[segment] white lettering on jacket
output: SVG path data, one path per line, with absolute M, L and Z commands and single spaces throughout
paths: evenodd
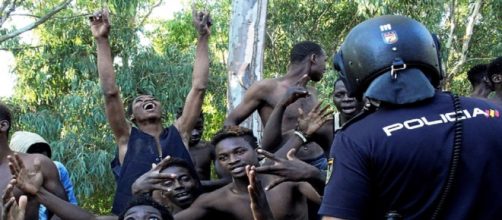
M 438 117 L 422 117 L 410 119 L 400 123 L 396 123 L 386 126 L 382 128 L 387 136 L 392 136 L 392 133 L 403 129 L 412 130 L 424 127 L 429 126 L 454 122 L 456 119 L 455 112 L 450 112 L 446 113 L 438 114 Z M 484 111 L 479 108 L 475 108 L 471 111 L 465 109 L 458 112 L 459 114 L 458 120 L 463 120 L 475 118 L 481 116 L 488 117 L 492 116 L 488 113 L 495 110 L 490 110 Z M 498 118 L 498 111 L 497 116 Z

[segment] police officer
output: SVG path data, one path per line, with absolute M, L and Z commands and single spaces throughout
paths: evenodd
M 420 23 L 404 16 L 381 16 L 363 22 L 352 29 L 336 56 L 335 63 L 350 95 L 360 98 L 366 97 L 369 101 L 362 114 L 344 126 L 336 136 L 331 150 L 334 163 L 325 191 L 323 202 L 319 212 L 326 219 L 380 219 L 399 216 L 406 219 L 502 219 L 502 176 L 500 172 L 502 165 L 502 139 L 499 134 L 502 130 L 501 108 L 482 100 L 455 96 L 438 90 L 442 74 L 437 43 L 429 31 Z

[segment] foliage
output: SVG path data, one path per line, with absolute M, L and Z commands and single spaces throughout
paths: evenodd
M 196 34 L 191 25 L 191 12 L 189 8 L 175 14 L 174 19 L 166 21 L 151 19 L 146 16 L 158 1 L 150 0 L 116 0 L 100 1 L 76 0 L 47 22 L 35 29 L 40 41 L 38 45 L 25 45 L 16 37 L 2 43 L 1 47 L 14 53 L 17 63 L 15 71 L 18 78 L 15 95 L 7 101 L 13 108 L 17 119 L 15 130 L 27 130 L 39 133 L 52 143 L 54 159 L 64 162 L 69 170 L 81 205 L 97 213 L 109 213 L 114 182 L 109 164 L 115 153 L 115 144 L 104 114 L 103 101 L 97 74 L 95 44 L 89 29 L 87 16 L 105 6 L 111 9 L 112 31 L 110 38 L 118 84 L 124 101 L 124 108 L 137 94 L 144 93 L 152 94 L 159 98 L 166 112 L 166 125 L 173 122 L 175 113 L 182 105 L 190 87 Z M 302 0 L 269 0 L 267 23 L 267 40 L 265 50 L 264 78 L 279 76 L 286 72 L 291 45 L 303 40 L 310 40 L 320 43 L 330 56 L 336 51 L 344 37 L 353 26 L 367 18 L 384 14 L 400 14 L 410 16 L 422 22 L 441 37 L 443 45 L 452 42 L 442 53 L 448 71 L 461 54 L 467 20 L 471 12 L 472 2 L 467 0 L 445 1 L 424 1 L 358 0 L 354 1 Z M 231 4 L 230 0 L 215 1 L 196 1 L 197 8 L 207 8 L 214 18 L 210 44 L 211 60 L 211 76 L 204 106 L 206 131 L 203 139 L 209 139 L 221 126 L 225 117 L 226 101 L 226 65 Z M 470 89 L 464 73 L 473 65 L 489 61 L 502 53 L 502 30 L 500 1 L 483 1 L 479 19 L 475 25 L 466 60 L 458 73 L 452 77 L 449 85 L 451 89 L 462 94 L 468 94 Z M 316 84 L 322 99 L 329 103 L 336 73 L 330 68 L 322 82 Z M 44 4 L 26 3 L 25 7 L 31 14 L 42 15 L 47 12 L 47 6 L 59 4 L 59 0 L 46 0 Z M 453 19 L 449 12 L 453 5 L 455 9 Z M 151 45 L 143 42 L 145 36 L 151 41 Z M 11 30 L 1 29 L 0 34 L 4 34 Z M 451 24 L 456 25 L 451 35 Z

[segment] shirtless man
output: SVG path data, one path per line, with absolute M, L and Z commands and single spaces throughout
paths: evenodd
M 191 133 L 189 141 L 189 150 L 195 170 L 197 171 L 198 178 L 201 182 L 203 189 L 203 191 L 207 192 L 212 191 L 225 185 L 230 182 L 230 174 L 226 173 L 219 165 L 218 163 L 215 163 L 215 156 L 214 147 L 211 143 L 201 140 L 204 132 L 204 116 L 202 111 Z M 211 164 L 214 164 L 216 174 L 218 175 L 219 179 L 215 179 L 211 180 Z M 182 115 L 182 108 L 177 113 L 177 118 Z
M 282 77 L 275 79 L 267 79 L 254 83 L 248 90 L 244 96 L 243 101 L 230 113 L 225 121 L 224 125 L 238 125 L 257 109 L 263 125 L 265 127 L 274 108 L 280 101 L 290 87 L 297 86 L 302 87 L 307 89 L 310 95 L 291 104 L 286 108 L 282 118 L 282 127 L 281 132 L 285 132 L 294 129 L 299 115 L 298 110 L 300 108 L 305 112 L 310 111 L 317 103 L 316 90 L 313 88 L 307 88 L 308 81 L 312 81 L 317 82 L 321 80 L 326 69 L 326 63 L 327 57 L 321 46 L 315 43 L 308 41 L 297 43 L 290 52 L 290 62 L 287 73 Z M 324 153 L 323 150 L 328 150 L 331 144 L 330 140 L 331 134 L 326 129 L 322 129 L 312 137 L 316 144 L 310 148 L 309 153 L 299 155 L 300 159 L 314 163 L 319 163 Z
M 321 80 L 326 68 L 326 61 L 327 57 L 320 45 L 309 41 L 304 41 L 295 45 L 291 51 L 290 56 L 290 63 L 286 75 L 275 79 L 264 79 L 253 84 L 246 93 L 242 101 L 227 117 L 224 124 L 227 125 L 238 125 L 257 109 L 264 127 L 265 126 L 274 108 L 286 92 L 288 88 L 296 85 L 306 87 L 308 81 L 312 81 L 317 82 Z M 307 98 L 300 100 L 289 107 L 286 111 L 283 121 L 283 131 L 287 131 L 295 128 L 298 115 L 297 109 L 301 108 L 305 111 L 310 111 L 317 103 L 316 93 L 314 88 L 308 88 L 311 95 Z M 307 79 L 303 80 L 304 76 Z
M 210 34 L 210 18 L 208 14 L 201 12 L 197 13 L 193 10 L 193 22 L 198 33 L 198 37 L 191 89 L 185 101 L 183 113 L 171 127 L 164 128 L 162 122 L 162 108 L 160 102 L 150 95 L 140 95 L 133 100 L 132 107 L 132 121 L 137 127 L 132 126 L 127 122 L 120 94 L 119 87 L 116 85 L 110 46 L 108 40 L 110 25 L 108 18 L 108 11 L 102 11 L 91 17 L 91 30 L 97 44 L 98 64 L 99 77 L 105 100 L 106 115 L 118 147 L 116 158 L 112 162 L 112 169 L 116 178 L 117 187 L 112 212 L 117 215 L 123 211 L 131 196 L 131 186 L 136 179 L 150 169 L 152 163 L 157 163 L 168 155 L 182 158 L 192 163 L 188 149 L 188 145 L 190 134 L 200 114 L 204 95 L 207 86 L 209 71 L 208 42 Z
M 473 66 L 467 73 L 467 77 L 468 79 L 471 84 L 472 88 L 470 96 L 472 97 L 479 98 L 487 98 L 492 91 L 492 84 L 490 80 L 488 79 L 487 74 L 487 69 L 488 65 L 486 64 L 480 64 Z
M 236 126 L 228 126 L 216 134 L 212 142 L 216 148 L 216 157 L 223 168 L 231 173 L 233 182 L 213 192 L 201 195 L 189 208 L 182 211 L 175 215 L 175 219 L 181 219 L 185 220 L 196 219 L 240 219 L 245 220 L 253 218 L 248 191 L 249 180 L 245 170 L 246 165 L 259 166 L 256 150 L 257 146 L 256 139 L 249 129 Z M 307 199 L 317 202 L 320 202 L 320 197 L 310 184 L 303 182 L 285 182 L 266 192 L 267 199 L 275 219 L 307 219 Z M 257 180 L 267 184 L 278 177 L 271 175 L 256 175 Z
M 489 64 L 487 71 L 487 75 L 493 86 L 493 90 L 495 94 L 494 97 L 490 98 L 490 101 L 492 101 L 497 104 L 502 105 L 502 57 L 498 57 Z
M 31 167 L 35 166 L 42 171 L 41 172 L 44 178 L 43 185 L 46 189 L 61 198 L 67 200 L 65 191 L 59 180 L 58 172 L 53 162 L 48 158 L 39 154 L 29 154 L 19 153 L 17 157 L 25 163 L 27 167 Z M 14 152 L 9 147 L 8 141 L 8 136 L 12 123 L 12 116 L 10 111 L 7 106 L 0 102 L 0 178 L 0 189 L 4 190 L 9 183 L 12 176 L 9 167 L 9 166 L 13 166 L 9 163 L 8 156 L 14 156 Z M 29 199 L 26 208 L 25 219 L 31 220 L 34 219 L 38 219 L 38 214 L 39 202 L 34 199 Z M 23 194 L 19 189 L 15 188 L 13 191 L 13 195 L 18 198 Z
M 133 193 L 134 195 L 151 194 L 154 200 L 163 205 L 169 208 L 171 213 L 175 214 L 184 209 L 188 208 L 201 193 L 202 189 L 201 184 L 193 167 L 184 160 L 179 158 L 172 158 L 168 156 L 161 161 L 158 165 L 154 166 L 151 170 L 144 174 L 135 181 L 132 187 Z

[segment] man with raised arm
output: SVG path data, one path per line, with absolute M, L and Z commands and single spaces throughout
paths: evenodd
M 160 102 L 150 95 L 140 95 L 133 100 L 131 118 L 136 127 L 131 126 L 127 121 L 118 86 L 115 81 L 110 45 L 108 41 L 110 26 L 107 10 L 95 14 L 91 19 L 91 30 L 97 44 L 98 68 L 99 76 L 105 100 L 105 109 L 107 118 L 118 146 L 118 153 L 112 163 L 112 168 L 116 179 L 117 187 L 112 212 L 117 215 L 122 212 L 131 197 L 131 185 L 136 179 L 151 168 L 151 164 L 160 162 L 163 158 L 169 155 L 182 158 L 192 163 L 188 149 L 190 134 L 200 114 L 204 95 L 207 86 L 209 71 L 208 42 L 210 34 L 210 15 L 202 12 L 193 12 L 193 22 L 198 33 L 198 37 L 191 89 L 185 101 L 183 113 L 173 124 L 167 128 L 162 127 L 162 108 Z

